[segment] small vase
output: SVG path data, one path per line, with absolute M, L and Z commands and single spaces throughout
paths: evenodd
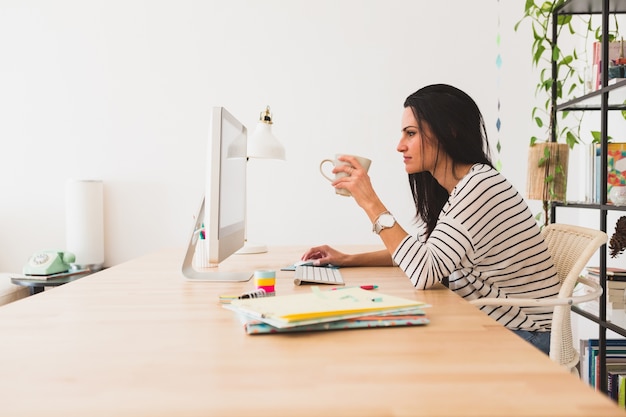
M 612 186 L 609 194 L 609 198 L 612 203 L 617 206 L 622 206 L 626 205 L 626 186 Z

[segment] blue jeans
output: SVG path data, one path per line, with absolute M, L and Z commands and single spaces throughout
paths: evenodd
M 540 332 L 520 330 L 511 330 L 516 334 L 543 352 L 547 355 L 549 355 L 550 345 L 550 332 Z

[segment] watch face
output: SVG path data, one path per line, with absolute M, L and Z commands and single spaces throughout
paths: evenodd
M 395 221 L 394 217 L 390 214 L 382 214 L 379 219 L 379 223 L 382 227 L 387 228 L 393 227 L 395 223 Z

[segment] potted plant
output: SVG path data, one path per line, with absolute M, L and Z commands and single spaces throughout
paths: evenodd
M 528 199 L 542 200 L 544 225 L 549 224 L 551 202 L 556 201 L 564 202 L 566 198 L 569 151 L 580 142 L 580 120 L 566 120 L 570 113 L 566 111 L 556 112 L 556 103 L 585 94 L 585 84 L 584 70 L 577 68 L 586 55 L 573 47 L 566 51 L 556 44 L 553 34 L 558 38 L 564 29 L 576 36 L 576 22 L 586 23 L 582 36 L 586 39 L 589 33 L 599 33 L 591 28 L 591 19 L 578 16 L 577 22 L 572 15 L 558 15 L 555 22 L 553 18 L 555 10 L 564 4 L 566 0 L 543 1 L 527 0 L 525 5 L 524 16 L 515 24 L 516 32 L 523 21 L 530 21 L 533 34 L 532 55 L 532 64 L 538 71 L 539 79 L 536 85 L 535 95 L 542 103 L 532 108 L 531 116 L 538 128 L 544 132 L 545 137 L 539 138 L 533 135 L 530 139 L 526 193 Z M 540 220 L 542 213 L 535 216 Z

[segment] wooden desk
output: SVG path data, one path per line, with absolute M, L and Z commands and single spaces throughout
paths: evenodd
M 341 270 L 347 284 L 379 284 L 379 292 L 420 299 L 433 305 L 428 311 L 432 323 L 424 327 L 367 329 L 316 333 L 246 336 L 233 312 L 221 308 L 217 295 L 253 289 L 254 283 L 187 283 L 180 272 L 183 250 L 164 252 L 134 260 L 0 308 L 0 415 L 9 417 L 30 416 L 119 416 L 382 416 L 609 416 L 626 415 L 612 402 L 551 362 L 548 358 L 445 288 L 422 292 L 416 291 L 398 268 L 357 268 Z M 304 248 L 276 249 L 262 255 L 235 255 L 224 269 L 276 269 L 278 294 L 307 291 L 311 288 L 293 286 L 293 272 L 279 272 L 279 268 L 297 260 Z

